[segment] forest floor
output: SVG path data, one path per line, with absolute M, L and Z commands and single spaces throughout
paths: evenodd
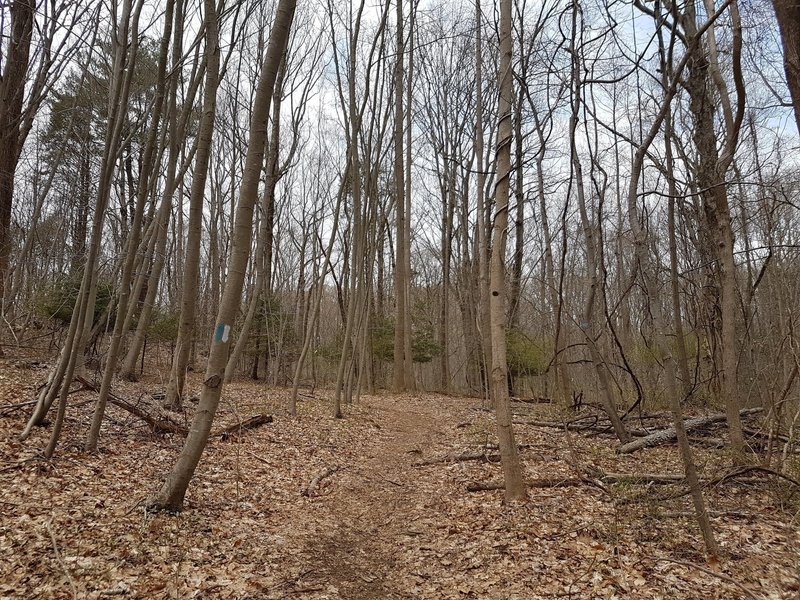
M 147 512 L 146 501 L 172 466 L 183 439 L 176 435 L 153 435 L 134 416 L 110 406 L 98 455 L 79 449 L 91 415 L 93 391 L 73 393 L 61 445 L 50 463 L 36 459 L 36 451 L 45 445 L 50 428 L 38 428 L 26 443 L 16 441 L 29 410 L 3 408 L 29 399 L 47 371 L 17 368 L 11 360 L 0 366 L 0 598 L 120 598 L 477 599 L 800 598 L 798 495 L 771 480 L 749 477 L 705 489 L 723 559 L 719 566 L 705 563 L 701 536 L 689 515 L 690 502 L 679 486 L 603 485 L 585 472 L 681 473 L 674 446 L 647 449 L 631 456 L 615 455 L 613 439 L 522 425 L 515 426 L 528 479 L 573 482 L 570 486 L 531 488 L 527 504 L 504 506 L 501 491 L 467 492 L 469 483 L 499 481 L 503 474 L 495 461 L 493 417 L 476 399 L 425 394 L 364 396 L 340 421 L 330 418 L 330 393 L 321 389 L 303 397 L 296 420 L 285 416 L 286 391 L 247 381 L 226 386 L 216 429 L 256 413 L 272 412 L 274 422 L 226 440 L 213 437 L 190 487 L 184 512 L 178 515 Z M 721 451 L 698 448 L 702 476 L 717 476 L 730 460 Z M 135 384 L 117 384 L 115 393 L 128 398 L 163 388 L 163 382 L 147 379 Z M 517 412 L 557 417 L 551 406 L 515 404 Z M 417 463 L 475 451 L 489 460 L 452 460 L 423 465 Z M 325 474 L 317 488 L 304 495 L 314 477 Z

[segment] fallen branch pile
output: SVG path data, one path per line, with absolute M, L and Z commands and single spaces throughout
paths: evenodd
M 132 414 L 148 424 L 154 433 L 170 433 L 182 435 L 187 435 L 188 429 L 186 425 L 178 420 L 156 402 L 146 400 L 147 395 L 142 395 L 135 403 L 109 392 L 108 402 Z M 74 378 L 87 390 L 98 392 L 97 386 L 85 378 L 78 376 Z
M 677 435 L 674 426 L 646 436 L 623 445 L 617 448 L 616 452 L 622 454 L 629 454 L 641 449 L 671 442 L 677 439 Z M 687 432 L 704 428 L 710 425 L 724 422 L 727 417 L 723 414 L 712 415 L 685 420 L 684 425 Z M 744 409 L 740 411 L 740 416 L 748 416 L 762 412 L 763 408 L 754 408 Z

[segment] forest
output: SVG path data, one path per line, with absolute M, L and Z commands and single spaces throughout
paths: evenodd
M 5 0 L 0 12 L 0 598 L 682 598 L 788 599 L 800 596 L 800 353 L 793 335 L 800 322 L 800 7 L 792 0 L 186 0 Z

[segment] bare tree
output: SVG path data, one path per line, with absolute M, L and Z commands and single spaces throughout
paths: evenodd
M 258 195 L 258 185 L 263 167 L 268 117 L 278 71 L 287 47 L 296 5 L 296 0 L 279 0 L 254 101 L 246 165 L 234 224 L 233 247 L 230 255 L 228 273 L 213 338 L 202 392 L 189 434 L 179 457 L 160 491 L 150 503 L 156 508 L 172 511 L 181 511 L 186 491 L 206 445 L 224 384 L 223 378 L 231 339 L 231 325 L 240 306 L 245 274 L 251 248 L 253 214 Z M 206 10 L 214 13 L 214 0 L 205 0 Z
M 787 82 L 793 103 L 796 123 L 798 131 L 800 133 L 800 6 L 793 0 L 773 0 L 773 5 L 779 26 L 784 53 L 784 65 Z
M 180 409 L 186 371 L 194 336 L 200 267 L 200 244 L 202 232 L 202 218 L 216 109 L 216 99 L 219 80 L 220 57 L 217 8 L 214 1 L 209 0 L 204 3 L 205 14 L 204 18 L 206 51 L 205 56 L 205 80 L 202 107 L 202 115 L 198 131 L 198 142 L 190 194 L 189 220 L 184 263 L 181 303 L 181 314 L 177 341 L 165 404 L 174 410 Z
M 507 381 L 506 328 L 507 313 L 506 306 L 505 257 L 507 233 L 511 161 L 513 87 L 512 64 L 512 21 L 511 16 L 512 0 L 500 0 L 500 34 L 498 82 L 499 91 L 497 152 L 497 179 L 495 185 L 495 203 L 489 291 L 490 299 L 492 354 L 492 396 L 495 406 L 499 444 L 504 475 L 506 501 L 523 501 L 528 497 L 511 421 L 510 401 Z

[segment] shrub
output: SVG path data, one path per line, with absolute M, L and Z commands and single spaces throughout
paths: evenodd
M 394 339 L 395 321 L 390 318 L 376 318 L 370 332 L 370 338 L 373 356 L 379 360 L 386 362 L 394 361 Z M 412 331 L 412 361 L 419 363 L 426 363 L 430 361 L 441 353 L 441 347 L 435 342 L 433 332 L 429 327 L 418 330 Z
M 61 277 L 40 290 L 35 300 L 35 309 L 38 314 L 46 318 L 55 320 L 63 325 L 69 325 L 73 311 L 78 298 L 81 284 L 81 277 L 77 275 Z M 97 283 L 97 292 L 92 323 L 96 323 L 99 318 L 108 307 L 114 294 L 114 288 L 110 281 L 102 279 Z
M 168 310 L 155 308 L 153 312 L 148 329 L 148 333 L 158 340 L 165 342 L 173 342 L 177 340 L 180 316 L 179 312 L 172 312 Z
M 509 371 L 513 377 L 520 377 L 535 376 L 543 374 L 547 367 L 549 359 L 549 352 L 546 343 L 541 341 L 537 342 L 533 340 L 522 330 L 515 328 L 510 328 L 506 333 L 507 345 L 507 361 Z

